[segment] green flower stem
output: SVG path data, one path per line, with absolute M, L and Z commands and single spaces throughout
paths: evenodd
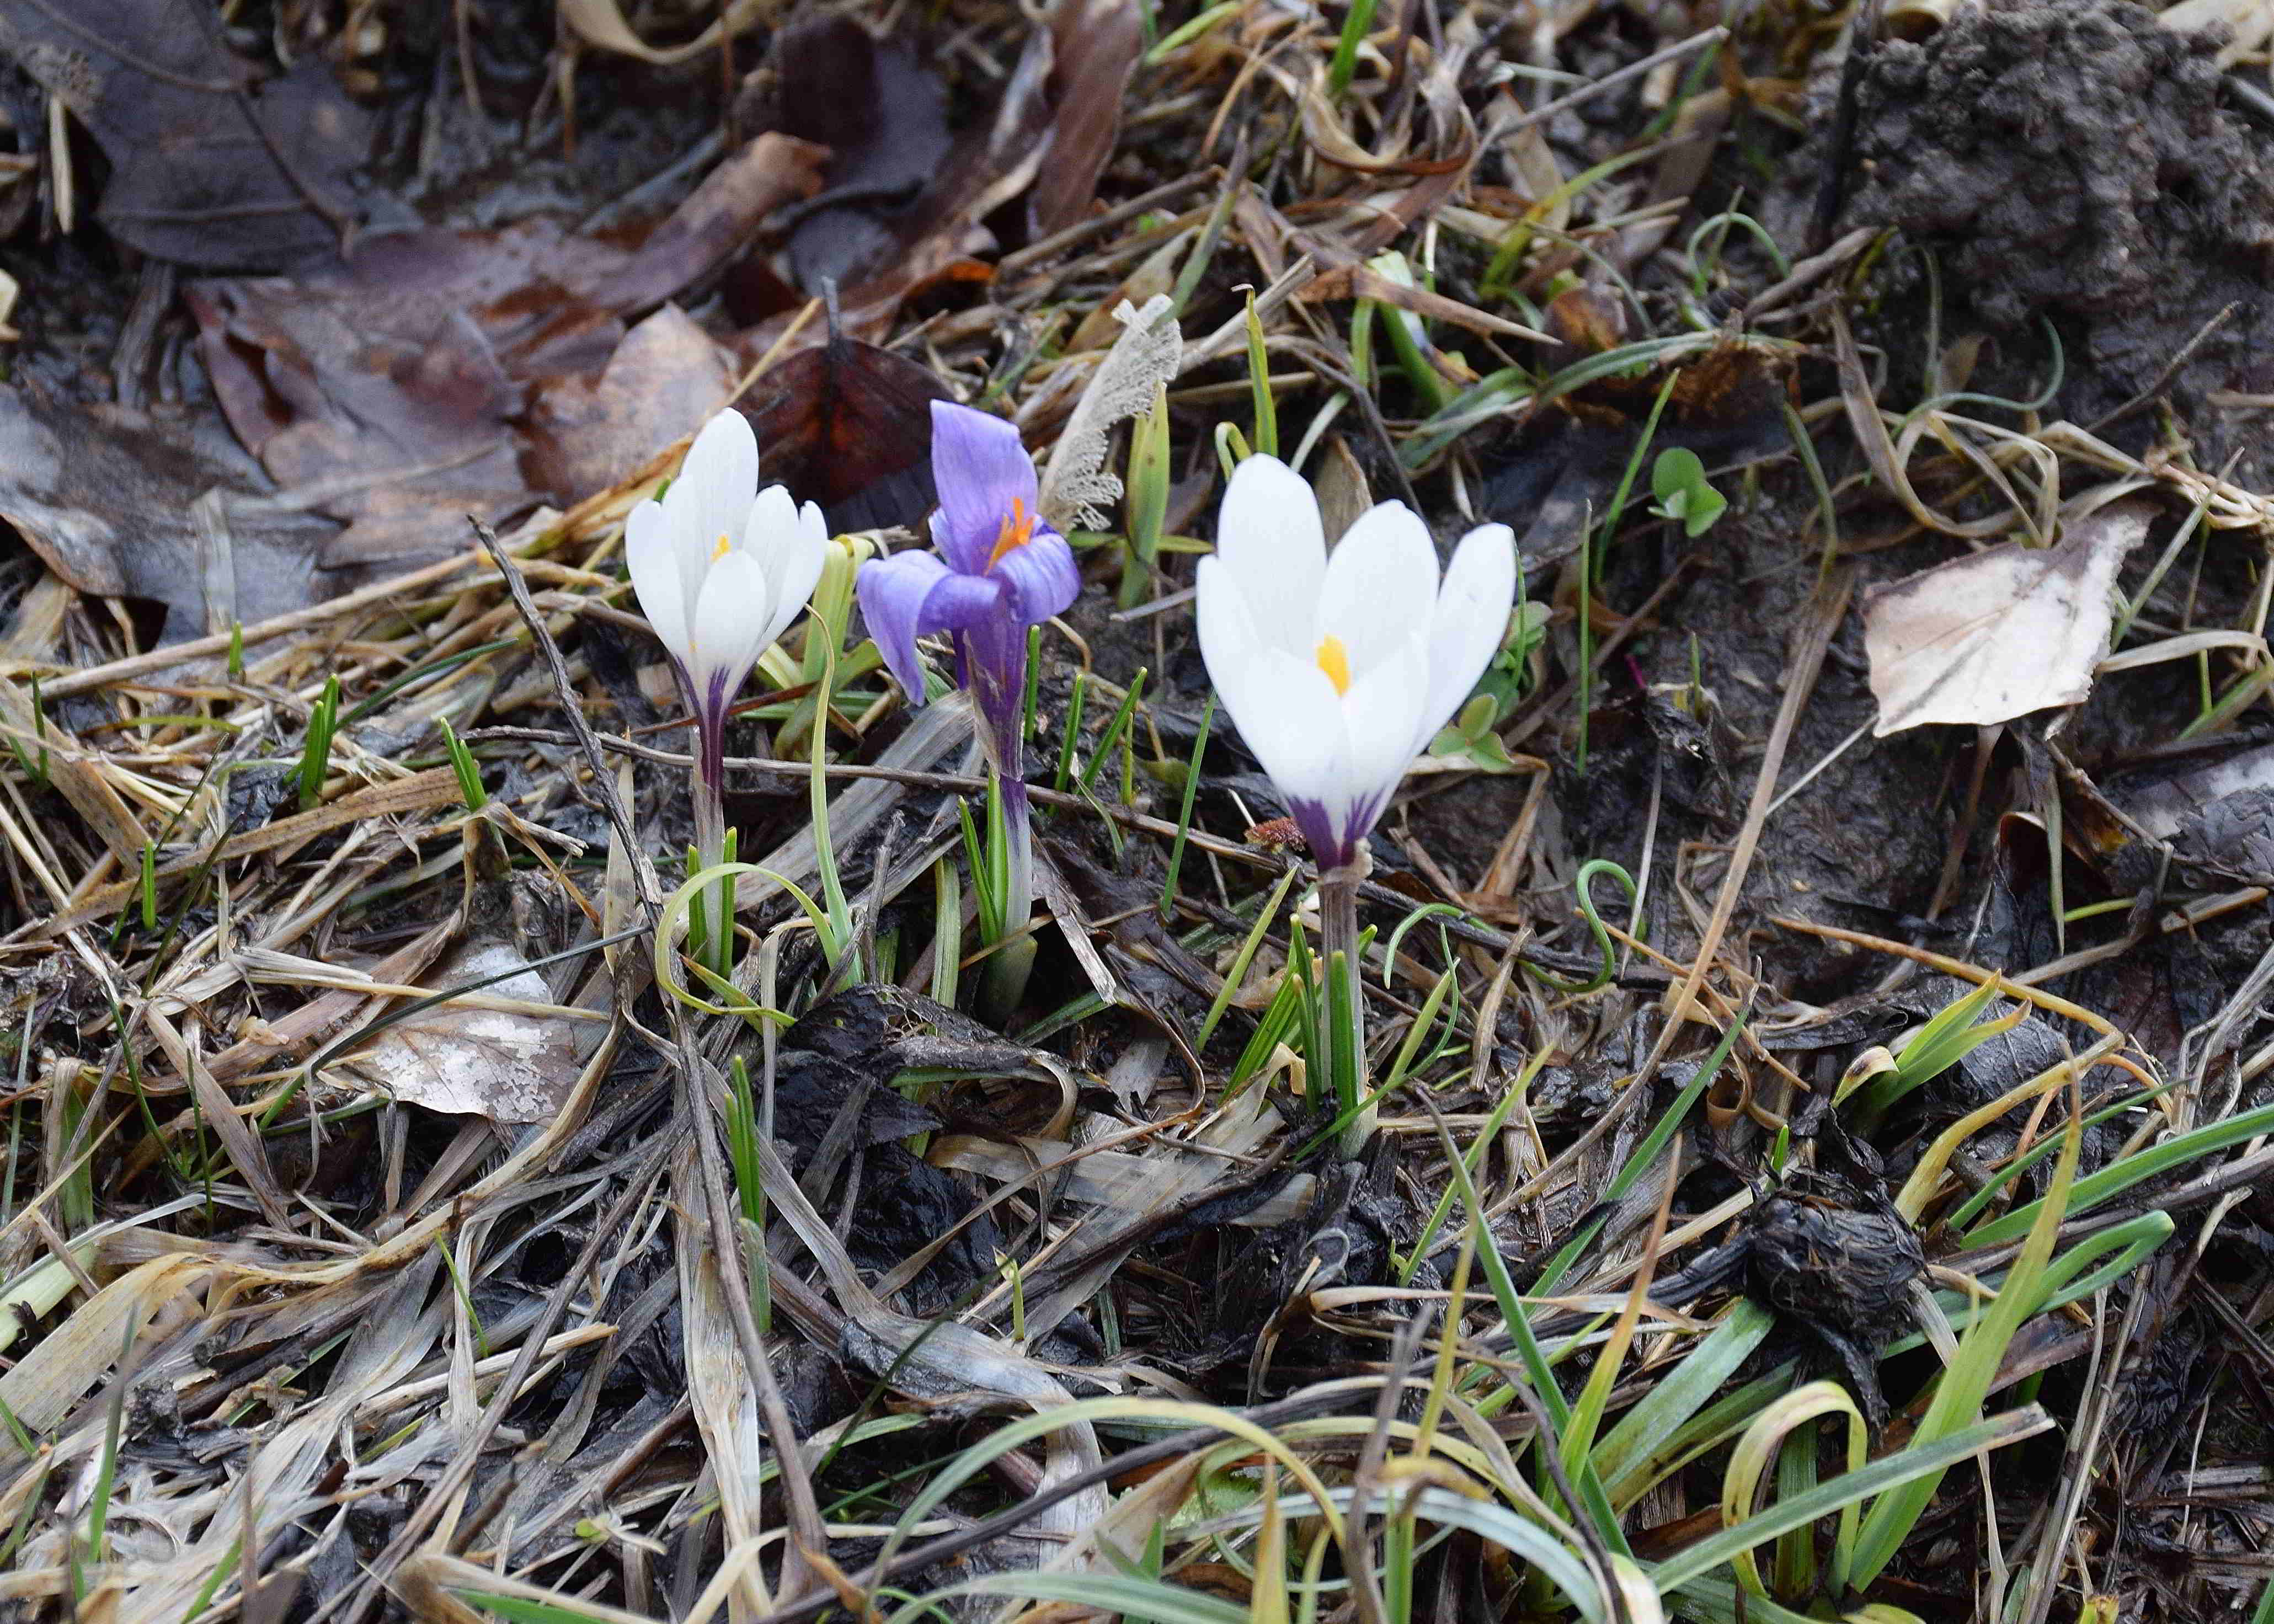
M 1358 919 L 1358 891 L 1373 868 L 1367 844 L 1360 839 L 1350 864 L 1321 873 L 1320 892 L 1324 982 L 1321 1034 L 1324 1075 L 1330 1079 L 1337 1115 L 1347 1114 L 1365 1094 L 1365 1022 Z M 1374 1132 L 1376 1111 L 1369 1105 L 1356 1115 L 1342 1132 L 1341 1147 L 1345 1155 L 1354 1155 Z

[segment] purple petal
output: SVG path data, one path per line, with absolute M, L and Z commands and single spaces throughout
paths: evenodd
M 1029 542 L 1011 549 L 987 573 L 1005 585 L 1007 608 L 1020 627 L 1037 625 L 1065 611 L 1080 593 L 1080 575 L 1069 543 L 1053 530 L 1039 530 Z
M 1359 837 L 1350 828 L 1357 820 L 1353 815 L 1366 809 L 1331 807 L 1323 801 L 1297 797 L 1286 800 L 1287 813 L 1301 832 L 1314 863 L 1321 874 L 1345 866 L 1354 859 Z M 1370 831 L 1373 822 L 1370 818 L 1363 827 Z M 1373 816 L 1380 816 L 1378 807 Z
M 1005 523 L 1019 510 L 1030 521 L 1036 515 L 1037 483 L 1034 467 L 1014 425 L 983 412 L 944 402 L 932 402 L 932 469 L 940 505 L 932 524 L 936 543 L 953 568 L 968 575 L 983 573 Z
M 1008 623 L 1002 585 L 990 576 L 960 575 L 945 570 L 923 600 L 918 617 L 918 633 L 988 631 Z
M 937 556 L 927 552 L 913 551 L 864 563 L 856 577 L 856 596 L 870 635 L 886 665 L 913 706 L 923 703 L 927 695 L 915 640 L 926 629 L 922 623 L 922 608 L 934 588 L 952 574 Z

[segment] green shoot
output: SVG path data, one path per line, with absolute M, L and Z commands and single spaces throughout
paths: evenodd
M 1141 603 L 1150 590 L 1166 515 L 1171 484 L 1170 418 L 1164 386 L 1156 387 L 1153 404 L 1133 425 L 1124 512 L 1128 545 L 1124 559 L 1118 594 L 1118 605 L 1125 610 Z
M 762 1335 L 771 1330 L 770 1276 L 764 1240 L 767 1206 L 761 1177 L 761 1159 L 757 1144 L 762 1130 L 744 1058 L 736 1055 L 730 1064 L 730 1092 L 726 1112 L 727 1146 L 742 1218 L 744 1223 L 753 1317 Z
M 1352 0 L 1329 67 L 1328 89 L 1330 97 L 1338 99 L 1346 92 L 1354 74 L 1359 50 L 1372 25 L 1376 8 L 1375 0 Z
M 1254 413 L 1254 448 L 1257 454 L 1276 457 L 1279 445 L 1276 404 L 1270 383 L 1265 334 L 1256 311 L 1252 288 L 1246 297 L 1246 319 L 1247 354 Z
M 1060 749 L 1053 777 L 1053 788 L 1056 793 L 1064 793 L 1067 790 L 1081 727 L 1086 718 L 1088 673 L 1078 669 L 1073 674 Z
M 934 865 L 935 914 L 930 996 L 938 1004 L 953 1009 L 960 989 L 960 974 L 962 951 L 962 889 L 960 874 L 951 861 L 944 859 Z
M 302 758 L 297 771 L 299 802 L 304 810 L 314 807 L 320 800 L 323 784 L 328 770 L 331 747 L 337 723 L 340 690 L 336 674 L 327 677 L 324 690 L 312 710 L 307 727 Z
M 1183 856 L 1185 853 L 1203 758 L 1214 717 L 1216 695 L 1211 690 L 1205 703 L 1186 775 L 1177 828 L 1167 864 L 1166 874 L 1158 914 L 1164 924 L 1171 915 Z
M 1426 325 L 1419 315 L 1391 305 L 1378 312 L 1409 382 L 1421 398 L 1426 413 L 1442 411 L 1455 399 L 1456 390 L 1431 357 Z M 1412 289 L 1419 285 L 1404 255 L 1393 250 L 1375 257 L 1367 265 L 1387 281 Z
M 1026 671 L 1018 735 L 1023 740 L 1038 739 L 1037 712 L 1039 697 L 1041 626 L 1028 627 L 1027 633 Z
M 1244 980 L 1299 870 L 1291 866 L 1284 872 L 1265 903 L 1235 958 L 1193 1042 L 1196 1049 L 1203 1049 Z
M 1129 728 L 1134 710 L 1140 701 L 1148 673 L 1148 668 L 1141 666 L 1100 739 L 1097 748 L 1080 776 L 1079 786 L 1082 793 L 1092 793 L 1099 771 L 1119 744 L 1126 730 Z
M 1240 463 L 1252 455 L 1246 440 L 1235 424 L 1219 421 L 1215 431 L 1215 444 L 1224 477 L 1228 481 Z
M 488 798 L 478 765 L 469 748 L 456 733 L 447 717 L 437 717 L 437 725 L 443 736 L 446 751 L 458 783 L 461 798 L 469 811 L 478 813 L 486 805 Z

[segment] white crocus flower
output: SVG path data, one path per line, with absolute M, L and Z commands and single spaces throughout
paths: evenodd
M 758 490 L 758 447 L 747 418 L 728 408 L 703 426 L 663 499 L 639 503 L 626 521 L 626 554 L 632 583 L 652 628 L 673 658 L 699 724 L 707 731 L 719 727 L 757 660 L 804 607 L 822 574 L 829 538 L 821 511 L 810 501 L 800 508 L 782 485 Z
M 1284 798 L 1322 873 L 1350 866 L 1414 759 L 1460 708 L 1501 646 L 1516 585 L 1513 535 L 1505 524 L 1481 525 L 1463 538 L 1441 583 L 1435 547 L 1423 522 L 1401 502 L 1382 503 L 1359 518 L 1329 556 L 1317 501 L 1306 482 L 1277 459 L 1256 455 L 1239 464 L 1221 506 L 1215 554 L 1200 560 L 1197 586 L 1199 636 L 1206 665 L 1224 705 Z

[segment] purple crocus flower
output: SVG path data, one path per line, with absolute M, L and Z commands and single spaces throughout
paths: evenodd
M 932 404 L 934 479 L 940 506 L 930 520 L 936 551 L 902 553 L 863 566 L 855 583 L 863 616 L 884 660 L 913 705 L 925 702 L 924 682 L 916 647 L 918 637 L 945 633 L 953 638 L 960 684 L 973 694 L 983 746 L 999 777 L 1014 846 L 1012 860 L 1013 892 L 1005 914 L 1012 929 L 1023 925 L 1030 886 L 1026 862 L 1028 813 L 1020 730 L 1028 629 L 1066 610 L 1079 593 L 1079 575 L 1068 542 L 1039 517 L 1035 470 L 1012 423 L 963 406 L 937 402 Z
M 1013 424 L 962 405 L 933 402 L 933 472 L 940 505 L 930 522 L 937 552 L 907 552 L 865 565 L 857 579 L 858 596 L 868 626 L 886 664 L 913 705 L 924 703 L 924 685 L 915 645 L 918 637 L 947 632 L 953 638 L 961 684 L 972 691 L 988 733 L 989 753 L 1007 777 L 1015 776 L 1028 628 L 1062 613 L 1079 593 L 1079 576 L 1069 545 L 1036 514 L 1037 477 Z

